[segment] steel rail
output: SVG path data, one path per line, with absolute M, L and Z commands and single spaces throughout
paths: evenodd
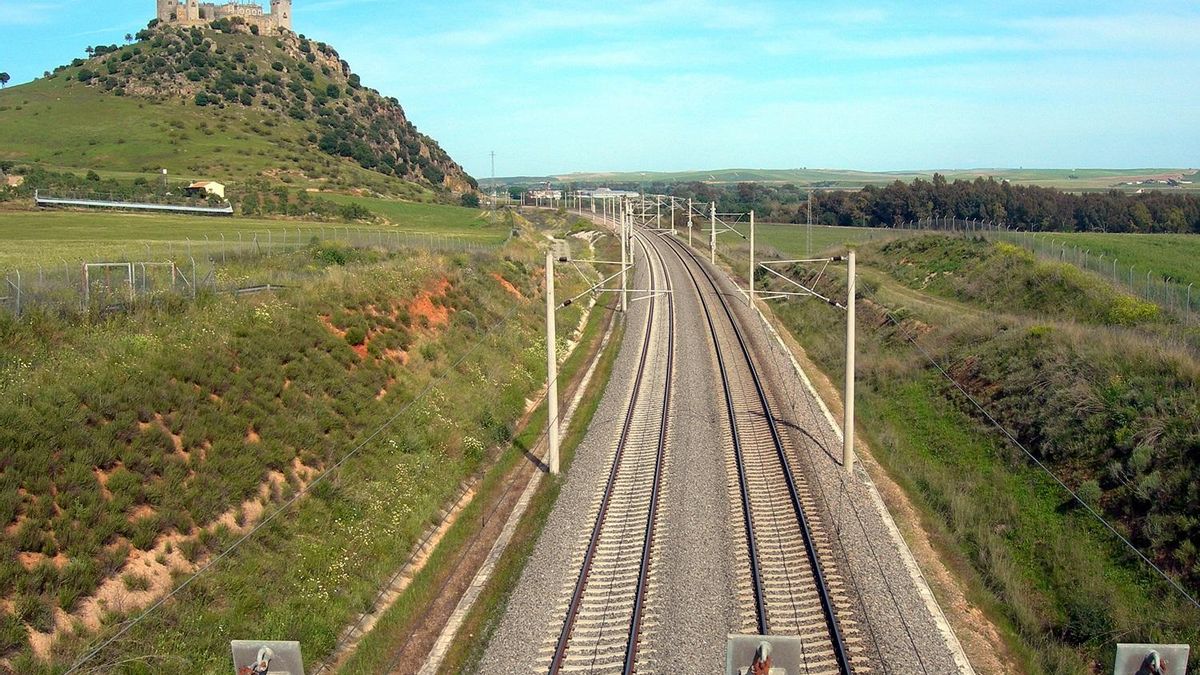
M 847 674 L 851 672 L 844 642 L 834 612 L 828 589 L 813 540 L 810 527 L 799 497 L 791 469 L 765 389 L 751 357 L 748 345 L 728 304 L 710 272 L 699 263 L 695 254 L 677 242 L 671 242 L 672 248 L 681 259 L 678 249 L 683 248 L 708 281 L 729 322 L 752 380 L 779 460 L 782 466 L 790 500 L 798 522 L 837 661 L 841 673 Z M 766 635 L 765 601 L 760 595 L 756 599 L 756 605 L 759 610 L 759 632 Z M 736 421 L 733 416 L 730 388 L 724 367 L 722 367 L 722 380 L 731 416 L 731 427 L 736 428 Z M 709 311 L 698 282 L 690 267 L 685 263 L 708 315 Z M 740 448 L 735 434 L 735 450 L 738 454 L 738 475 L 744 477 Z M 749 500 L 746 494 L 746 484 L 744 479 L 741 484 L 744 510 L 749 508 Z M 720 341 L 709 314 L 709 323 L 715 346 Z M 756 594 L 762 593 L 761 581 L 755 587 Z M 752 523 L 752 519 L 747 516 L 746 521 Z M 754 539 L 752 532 L 747 539 Z
M 696 288 L 713 340 L 719 370 L 721 377 L 733 444 L 739 481 L 743 516 L 754 597 L 756 608 L 756 617 L 758 632 L 765 635 L 767 632 L 765 599 L 756 541 L 753 535 L 754 528 L 752 511 L 749 496 L 748 481 L 745 472 L 740 435 L 736 421 L 736 414 L 724 357 L 717 335 L 717 331 L 711 312 L 700 291 L 700 285 L 692 270 L 675 247 L 671 245 L 671 249 L 680 260 Z
M 675 313 L 673 298 L 668 303 L 668 336 L 666 374 L 663 401 L 663 411 L 660 424 L 659 439 L 648 519 L 644 537 L 643 550 L 633 612 L 631 617 L 630 628 L 624 671 L 625 675 L 629 675 L 634 672 L 645 597 L 648 589 L 649 578 L 650 558 L 655 532 L 655 523 L 665 458 L 674 356 Z M 670 292 L 672 287 L 661 252 L 652 244 L 649 249 L 653 250 L 663 272 L 665 290 Z M 642 242 L 644 249 L 646 244 Z
M 571 637 L 587 586 L 588 580 L 612 499 L 639 397 L 650 349 L 653 323 L 655 318 L 656 300 L 652 297 L 647 316 L 646 329 L 633 387 L 615 454 L 586 551 L 559 636 L 556 642 L 549 670 L 552 675 L 560 672 L 566 658 Z M 665 449 L 666 435 L 660 435 L 656 463 L 651 508 L 657 508 L 658 486 L 661 477 L 661 466 Z M 633 659 L 631 655 L 640 626 L 640 620 L 635 624 L 631 622 L 629 641 L 626 646 L 625 673 L 632 672 Z M 643 552 L 643 568 L 639 574 L 638 602 L 641 600 L 642 586 L 648 560 L 646 547 Z M 653 523 L 655 512 L 651 510 L 648 517 L 647 537 L 653 536 Z M 664 406 L 661 427 L 665 431 L 669 409 Z M 668 364 L 673 344 L 673 324 L 669 333 Z M 669 397 L 671 372 L 668 368 L 666 375 L 666 390 Z M 653 267 L 650 271 L 650 285 L 655 285 Z M 641 609 L 638 605 L 635 610 L 640 614 Z M 673 323 L 673 310 L 669 317 Z

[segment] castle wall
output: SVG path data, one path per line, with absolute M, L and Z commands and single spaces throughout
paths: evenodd
M 278 29 L 291 30 L 291 0 L 271 0 L 271 14 L 265 13 L 262 4 L 242 4 L 235 2 L 219 4 L 208 2 L 201 3 L 197 0 L 186 0 L 182 3 L 177 0 L 157 0 L 157 17 L 161 22 L 187 26 L 204 25 L 223 18 L 241 17 L 247 24 L 254 25 L 267 32 L 272 32 Z

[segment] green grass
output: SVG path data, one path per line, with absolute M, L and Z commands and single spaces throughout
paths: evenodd
M 327 194 L 321 196 L 340 201 L 356 201 L 386 217 L 390 223 L 382 225 L 328 223 L 235 217 L 225 218 L 172 215 L 71 211 L 0 211 L 0 272 L 19 267 L 30 273 L 37 265 L 61 267 L 63 259 L 74 265 L 82 258 L 90 261 L 126 257 L 160 259 L 165 253 L 165 244 L 170 243 L 176 252 L 182 250 L 189 239 L 198 251 L 204 246 L 217 251 L 222 235 L 231 246 L 239 241 L 251 242 L 256 232 L 264 246 L 270 232 L 272 242 L 297 240 L 297 227 L 301 230 L 300 239 L 306 241 L 313 236 L 331 238 L 334 228 L 395 231 L 413 234 L 463 238 L 482 243 L 499 243 L 508 236 L 508 227 L 481 218 L 479 211 L 458 207 Z M 151 244 L 151 252 L 147 253 L 145 244 Z
M 333 193 L 325 193 L 320 196 L 340 204 L 357 203 L 408 231 L 444 235 L 466 236 L 490 239 L 507 237 L 508 228 L 491 220 L 486 211 L 461 207 L 401 201 L 381 198 L 352 196 Z
M 847 245 L 883 239 L 892 236 L 891 231 L 874 228 L 863 228 L 813 225 L 812 229 L 811 242 L 811 251 L 814 256 L 837 249 L 844 253 Z M 807 225 L 756 223 L 755 233 L 756 247 L 772 247 L 782 254 L 790 257 L 804 257 L 808 252 L 808 229 Z M 736 243 L 741 240 L 734 234 L 726 234 L 719 237 Z M 748 235 L 748 225 L 737 226 Z M 696 232 L 693 236 L 702 238 L 708 234 Z
M 1115 256 L 1118 261 L 1118 272 L 1128 276 L 1129 265 L 1135 265 L 1143 280 L 1147 271 L 1152 271 L 1158 276 L 1169 276 L 1185 285 L 1194 283 L 1200 286 L 1200 235 L 1176 234 L 1077 233 L 1053 233 L 1046 236 L 1038 235 L 1038 240 L 1056 241 L 1067 244 L 1068 250 L 1077 245 L 1081 251 L 1090 250 L 1094 265 L 1096 257 L 1103 254 L 1110 265 Z

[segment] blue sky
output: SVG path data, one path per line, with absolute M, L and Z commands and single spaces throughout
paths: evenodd
M 415 124 L 438 141 L 476 177 L 489 176 L 488 151 L 496 150 L 498 175 L 613 170 L 677 170 L 732 167 L 894 169 L 997 167 L 1190 167 L 1200 164 L 1200 11 L 1198 3 L 1062 2 L 720 2 L 716 0 L 433 2 L 382 0 L 294 0 L 295 30 L 335 46 L 367 84 L 399 99 Z M 154 0 L 90 2 L 0 0 L 0 68 L 21 83 L 81 54 L 86 45 L 117 42 L 153 18 Z

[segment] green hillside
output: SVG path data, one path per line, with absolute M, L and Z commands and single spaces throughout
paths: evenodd
M 255 176 L 304 186 L 337 188 L 366 187 L 382 192 L 412 196 L 413 186 L 460 192 L 474 189 L 475 183 L 433 140 L 415 130 L 397 101 L 365 87 L 332 47 L 297 36 L 261 37 L 242 25 L 219 22 L 206 30 L 157 25 L 140 32 L 135 44 L 95 48 L 96 57 L 77 60 L 34 82 L 0 91 L 0 160 L 125 177 L 154 173 L 164 167 L 175 176 L 212 178 L 234 183 Z
M 1112 662 L 1116 642 L 1196 642 L 1200 612 L 1151 571 L 999 431 L 962 394 L 968 393 L 1033 454 L 1168 574 L 1194 594 L 1200 586 L 1200 526 L 1192 514 L 1200 481 L 1196 340 L 1200 333 L 1101 278 L 1064 263 L 1045 263 L 1013 245 L 969 238 L 929 235 L 859 243 L 857 425 L 873 456 L 908 493 L 946 564 L 961 572 L 973 601 L 990 616 L 1013 653 L 1012 671 L 1035 673 L 1096 673 Z M 773 303 L 771 308 L 826 376 L 836 383 L 844 371 L 844 315 L 822 303 L 802 300 Z M 845 298 L 845 267 L 815 281 L 823 295 Z M 729 236 L 721 253 L 740 274 L 745 271 L 745 244 Z M 782 257 L 801 257 L 804 243 L 775 237 Z M 794 265 L 780 271 L 812 283 L 819 268 Z M 785 290 L 782 280 L 759 278 L 760 289 Z

